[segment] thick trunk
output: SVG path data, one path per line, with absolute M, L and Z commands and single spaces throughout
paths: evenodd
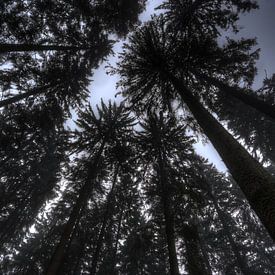
M 247 93 L 242 89 L 238 87 L 232 87 L 226 84 L 219 80 L 200 73 L 196 73 L 201 79 L 206 81 L 208 83 L 217 87 L 218 88 L 223 92 L 241 101 L 245 104 L 250 106 L 251 107 L 264 114 L 273 119 L 275 119 L 275 106 L 261 99 L 257 98 L 257 96 L 252 94 Z
M 188 107 L 200 126 L 203 130 L 219 154 L 235 180 L 245 195 L 252 208 L 256 213 L 268 231 L 271 237 L 275 240 L 275 179 L 254 159 L 250 155 L 222 126 L 202 105 L 191 93 L 182 81 L 169 74 L 169 77 L 183 101 Z
M 54 45 L 45 45 L 25 44 L 10 44 L 2 43 L 4 44 L 0 44 L 0 55 L 1 53 L 12 52 L 25 52 L 44 51 L 61 51 L 80 50 L 84 50 L 89 48 L 86 46 L 80 47 L 74 46 Z
M 208 274 L 205 268 L 204 263 L 200 249 L 198 232 L 197 229 L 195 225 L 184 225 L 182 229 L 183 236 L 185 244 L 186 252 L 187 267 L 189 275 L 203 275 Z
M 96 273 L 98 262 L 99 257 L 103 242 L 106 228 L 107 223 L 109 219 L 110 209 L 111 205 L 113 201 L 114 190 L 117 179 L 118 172 L 118 168 L 116 168 L 114 175 L 114 177 L 111 189 L 107 199 L 106 205 L 106 209 L 104 215 L 104 216 L 100 230 L 96 244 L 96 248 L 94 252 L 92 257 L 91 270 L 90 274 L 93 275 L 97 274 Z
M 173 211 L 172 212 L 170 197 L 168 188 L 168 178 L 166 172 L 166 167 L 165 167 L 163 159 L 160 152 L 158 160 L 159 174 L 159 176 L 161 187 L 161 197 L 163 208 L 163 210 L 165 225 L 166 236 L 168 249 L 169 258 L 170 270 L 171 275 L 179 275 L 179 270 L 177 258 L 176 248 L 175 241 L 174 222 Z
M 103 150 L 105 144 L 103 142 L 95 158 L 88 174 L 86 182 L 80 190 L 79 195 L 71 213 L 68 221 L 65 226 L 60 240 L 55 250 L 50 262 L 47 270 L 46 275 L 57 275 L 61 266 L 62 266 L 64 260 L 65 254 L 66 249 L 70 240 L 70 238 L 73 232 L 82 210 L 85 206 L 92 190 L 93 185 L 92 182 L 95 177 L 97 173 L 99 160 Z
M 0 101 L 0 108 L 8 105 L 11 104 L 15 103 L 23 99 L 27 98 L 31 96 L 39 95 L 40 94 L 45 93 L 46 89 L 47 89 L 51 86 L 50 85 L 46 85 L 46 86 L 33 89 L 27 92 L 15 95 L 11 97 Z

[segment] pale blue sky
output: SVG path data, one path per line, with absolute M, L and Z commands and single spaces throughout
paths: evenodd
M 250 37 L 258 37 L 258 46 L 261 50 L 260 58 L 258 64 L 258 74 L 255 80 L 254 88 L 259 88 L 265 75 L 265 69 L 270 77 L 275 71 L 275 23 L 275 0 L 259 0 L 260 9 L 243 16 L 240 21 L 239 24 L 242 28 L 240 35 L 247 38 Z M 104 62 L 95 73 L 93 79 L 94 81 L 90 87 L 91 93 L 91 102 L 93 106 L 100 102 L 101 98 L 105 101 L 110 99 L 115 100 L 120 100 L 120 98 L 115 98 L 116 90 L 116 84 L 118 80 L 118 76 L 113 76 L 107 75 L 105 67 L 108 63 Z M 211 144 L 203 145 L 201 142 L 195 145 L 196 151 L 201 155 L 209 159 L 209 161 L 213 162 L 219 170 L 226 171 L 226 169 L 220 157 Z M 162 2 L 161 0 L 149 0 L 146 11 L 139 17 L 143 21 L 147 21 L 154 12 L 154 8 Z M 110 57 L 107 61 L 114 66 L 117 60 L 117 55 Z M 121 51 L 122 41 L 115 45 L 114 52 L 117 53 Z

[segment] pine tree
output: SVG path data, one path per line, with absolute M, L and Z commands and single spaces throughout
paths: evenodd
M 96 117 L 90 106 L 87 110 L 80 112 L 77 126 L 82 130 L 77 132 L 77 151 L 85 150 L 89 156 L 90 155 L 86 161 L 87 170 L 83 185 L 79 191 L 79 195 L 74 205 L 68 221 L 65 227 L 59 242 L 56 248 L 49 265 L 46 274 L 57 274 L 59 268 L 63 261 L 65 254 L 65 250 L 69 243 L 69 240 L 77 223 L 77 221 L 81 215 L 82 209 L 84 209 L 90 194 L 93 188 L 93 184 L 98 172 L 100 160 L 102 158 L 106 146 L 120 137 L 120 135 L 132 126 L 133 120 L 129 115 L 129 112 L 125 111 L 122 105 L 117 107 L 115 103 L 113 106 L 110 102 L 107 107 L 102 101 L 101 109 L 98 108 L 99 117 Z
M 174 225 L 173 195 L 172 191 L 175 182 L 171 175 L 171 163 L 178 155 L 178 151 L 182 150 L 186 152 L 190 149 L 190 144 L 188 144 L 188 140 L 183 138 L 184 128 L 182 125 L 177 125 L 176 117 L 165 117 L 162 113 L 158 116 L 153 113 L 149 113 L 148 118 L 141 123 L 142 130 L 136 134 L 141 148 L 142 162 L 146 164 L 145 168 L 151 167 L 153 175 L 156 178 L 151 184 L 156 184 L 157 188 L 155 192 L 159 198 L 158 206 L 162 211 L 169 257 L 170 271 L 171 274 L 179 274 L 179 269 L 176 248 L 176 239 Z M 153 203 L 156 198 L 148 197 L 149 204 Z M 150 171 L 145 174 L 147 179 L 150 176 Z M 144 180 L 146 182 L 150 183 L 150 180 Z
M 65 112 L 68 111 L 69 107 L 74 107 L 82 104 L 88 96 L 88 92 L 87 88 L 91 80 L 92 72 L 99 64 L 102 59 L 111 49 L 103 44 L 97 46 L 102 48 L 95 54 L 93 50 L 81 52 L 58 52 L 52 55 L 48 54 L 42 55 L 42 63 L 40 58 L 25 55 L 19 59 L 20 55 L 15 57 L 11 69 L 7 69 L 1 77 L 0 81 L 2 88 L 2 92 L 3 98 L 0 102 L 0 107 L 6 106 L 16 102 L 25 100 L 26 104 L 31 103 L 36 100 L 42 100 L 46 98 L 49 100 L 58 100 L 63 107 Z
M 0 171 L 1 187 L 1 206 L 0 219 L 1 227 L 0 231 L 1 247 L 1 252 L 6 249 L 20 242 L 25 233 L 31 225 L 46 200 L 51 199 L 54 195 L 54 190 L 61 177 L 61 169 L 66 159 L 65 155 L 67 135 L 62 125 L 63 121 L 59 116 L 58 109 L 54 106 L 40 104 L 28 109 L 21 105 L 13 106 L 4 110 L 1 116 L 1 130 L 0 141 L 1 167 Z
M 125 47 L 119 66 L 118 71 L 122 78 L 120 85 L 125 90 L 124 94 L 132 106 L 135 106 L 137 110 L 155 106 L 162 102 L 168 104 L 175 98 L 179 98 L 182 103 L 186 105 L 198 123 L 220 155 L 234 178 L 239 185 L 246 196 L 251 206 L 268 230 L 270 235 L 274 238 L 274 223 L 273 214 L 274 204 L 273 195 L 275 191 L 274 184 L 275 179 L 254 159 L 250 155 L 223 127 L 202 104 L 192 92 L 184 81 L 173 71 L 167 59 L 174 50 L 170 47 L 176 42 L 169 42 L 162 25 L 156 20 L 149 23 L 135 32 L 130 38 L 130 42 Z M 165 53 L 169 53 L 168 57 Z
M 273 105 L 268 102 L 263 100 L 254 92 L 249 89 L 231 85 L 228 83 L 237 83 L 241 81 L 235 76 L 227 77 L 234 72 L 234 66 L 236 66 L 239 73 L 241 67 L 247 62 L 247 58 L 251 62 L 257 51 L 252 54 L 247 53 L 253 44 L 253 39 L 243 39 L 239 42 L 232 40 L 228 40 L 228 46 L 223 49 L 219 49 L 218 43 L 214 41 L 221 35 L 220 30 L 231 28 L 235 32 L 239 31 L 237 24 L 238 17 L 240 12 L 246 12 L 257 7 L 256 1 L 198 1 L 170 0 L 163 3 L 160 8 L 166 10 L 164 19 L 168 24 L 168 28 L 179 33 L 186 39 L 192 43 L 197 40 L 206 37 L 206 43 L 200 42 L 199 48 L 194 45 L 187 47 L 185 55 L 190 55 L 184 61 L 184 67 L 190 69 L 194 78 L 199 81 L 206 82 L 208 91 L 212 87 L 218 88 L 222 92 L 227 94 L 237 99 L 274 119 L 275 115 L 275 109 Z M 251 70 L 244 70 L 241 77 L 245 78 L 244 76 L 252 73 Z M 199 68 L 194 68 L 195 62 L 199 62 Z M 204 59 L 208 60 L 207 66 L 204 66 Z M 221 75 L 221 65 L 224 69 Z M 192 55 L 194 52 L 197 60 Z M 245 51 L 239 50 L 243 47 Z

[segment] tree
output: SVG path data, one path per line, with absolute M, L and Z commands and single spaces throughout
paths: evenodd
M 248 153 L 223 127 L 214 117 L 211 113 L 207 111 L 181 78 L 177 75 L 177 71 L 172 71 L 168 58 L 173 52 L 173 48 L 170 48 L 176 41 L 169 42 L 169 37 L 165 34 L 164 26 L 156 20 L 149 23 L 135 32 L 129 39 L 129 44 L 125 45 L 118 70 L 122 78 L 120 85 L 124 90 L 124 94 L 129 102 L 138 110 L 152 106 L 156 106 L 161 102 L 168 104 L 172 100 L 178 97 L 188 108 L 213 145 L 221 156 L 233 177 L 239 185 L 246 196 L 251 206 L 268 230 L 273 239 L 275 232 L 274 219 L 271 217 L 275 207 L 273 197 L 275 193 L 274 183 L 275 179 L 254 159 Z
M 15 41 L 20 44 L 23 43 L 31 44 L 35 43 L 42 44 L 52 44 L 73 45 L 75 46 L 83 44 L 92 43 L 95 39 L 90 39 L 98 34 L 105 36 L 105 33 L 116 33 L 119 35 L 126 35 L 134 25 L 138 23 L 138 14 L 144 10 L 146 1 L 142 0 L 122 1 L 118 3 L 113 3 L 113 1 L 90 1 L 86 0 L 78 1 L 73 0 L 67 1 L 60 0 L 56 1 L 49 0 L 45 2 L 37 1 L 14 1 L 6 0 L 1 3 L 0 9 L 2 17 L 0 23 L 3 30 L 0 41 L 6 43 L 9 41 Z
M 39 1 L 17 1 L 13 2 L 6 0 L 1 3 L 0 11 L 3 11 L 3 18 L 0 22 L 3 31 L 0 37 L 0 53 L 7 53 L 7 61 L 12 60 L 16 67 L 21 60 L 22 56 L 17 51 L 32 52 L 27 56 L 28 61 L 21 62 L 21 66 L 32 63 L 33 54 L 35 59 L 33 62 L 37 68 L 23 67 L 18 74 L 17 68 L 4 69 L 3 80 L 4 92 L 9 91 L 6 96 L 5 92 L 4 95 L 5 99 L 1 100 L 0 107 L 8 105 L 30 97 L 36 97 L 49 91 L 49 89 L 55 88 L 60 89 L 64 83 L 68 82 L 72 79 L 77 78 L 78 74 L 82 77 L 85 69 L 86 73 L 85 78 L 90 77 L 92 72 L 105 57 L 111 53 L 111 47 L 114 41 L 110 39 L 109 35 L 116 32 L 120 35 L 124 35 L 138 23 L 138 14 L 142 12 L 145 6 L 145 0 L 122 1 L 118 4 L 114 4 L 109 1 L 101 2 L 103 1 L 69 1 L 69 2 L 61 0 L 55 1 L 50 0 L 43 3 Z M 59 61 L 59 68 L 61 68 L 66 60 L 62 63 L 60 59 L 62 55 L 67 55 L 67 60 L 70 59 L 70 63 L 60 71 L 54 75 L 54 83 L 49 83 L 41 85 L 35 83 L 36 78 L 46 77 L 45 72 L 41 72 L 41 62 L 45 70 L 49 69 L 54 65 L 47 61 L 55 50 L 56 55 L 55 62 Z M 81 63 L 82 72 L 75 73 L 67 79 L 58 81 L 57 76 L 67 75 L 72 62 L 76 65 L 72 59 L 84 57 Z M 75 95 L 83 96 L 83 86 L 82 89 L 77 89 L 79 92 L 74 91 Z M 67 87 L 67 91 L 62 93 L 64 98 L 68 92 L 73 87 Z M 10 93 L 9 90 L 16 91 L 16 95 L 9 97 Z M 20 83 L 11 83 L 19 78 L 16 74 L 21 76 L 18 81 Z M 33 78 L 27 79 L 30 73 Z M 87 88 L 89 81 L 85 82 Z M 38 53 L 41 55 L 37 58 Z M 53 91 L 52 94 L 57 95 Z
M 49 103 L 48 105 L 38 104 L 27 109 L 23 105 L 12 106 L 3 110 L 1 115 L 0 150 L 1 159 L 0 178 L 1 202 L 0 221 L 1 227 L 0 231 L 1 247 L 1 252 L 7 250 L 21 241 L 29 227 L 31 226 L 35 218 L 46 201 L 54 197 L 54 191 L 61 177 L 61 169 L 66 161 L 65 153 L 67 141 L 67 135 L 63 127 L 63 121 L 59 116 L 59 109 Z
M 42 57 L 42 64 L 40 58 L 33 58 L 29 55 L 23 55 L 20 60 L 17 55 L 13 60 L 13 65 L 11 69 L 4 72 L 1 76 L 0 83 L 2 87 L 2 93 L 4 98 L 0 102 L 0 107 L 6 106 L 16 102 L 26 100 L 27 103 L 40 99 L 46 98 L 53 101 L 57 100 L 64 107 L 64 111 L 68 113 L 70 107 L 81 105 L 88 95 L 87 87 L 89 84 L 93 69 L 97 67 L 102 59 L 111 49 L 101 44 L 101 50 L 96 53 L 92 50 L 76 52 L 58 52 L 52 55 L 45 53 Z
M 184 68 L 188 67 L 192 73 L 192 77 L 199 81 L 205 82 L 209 91 L 210 87 L 217 87 L 220 91 L 229 95 L 256 109 L 266 115 L 274 119 L 275 115 L 275 106 L 264 100 L 250 89 L 229 85 L 230 81 L 236 84 L 240 81 L 238 78 L 230 76 L 234 70 L 234 63 L 239 73 L 241 68 L 249 59 L 252 63 L 253 57 L 257 57 L 257 52 L 249 54 L 248 50 L 250 50 L 251 46 L 255 46 L 256 42 L 250 39 L 243 39 L 239 42 L 230 39 L 227 46 L 220 49 L 216 40 L 217 37 L 221 36 L 220 30 L 227 30 L 231 27 L 234 32 L 238 32 L 239 28 L 236 23 L 240 12 L 246 12 L 257 7 L 256 1 L 198 1 L 170 0 L 163 3 L 159 8 L 165 10 L 164 20 L 168 23 L 168 28 L 174 32 L 178 32 L 186 39 L 192 43 L 192 46 L 186 46 L 186 51 L 185 55 L 189 55 L 187 59 L 182 59 L 184 64 Z M 199 42 L 199 45 L 193 42 L 204 37 L 206 37 L 206 41 Z M 253 73 L 250 68 L 247 72 L 243 71 L 241 78 L 249 73 Z M 195 62 L 199 62 L 199 66 L 194 68 Z M 224 71 L 220 70 L 223 65 Z M 207 66 L 204 63 L 206 58 Z
M 90 194 L 91 194 L 93 187 L 93 183 L 98 173 L 99 165 L 106 146 L 120 137 L 122 132 L 129 131 L 133 123 L 133 118 L 131 118 L 128 112 L 121 105 L 117 107 L 115 103 L 113 106 L 110 102 L 107 107 L 102 101 L 101 109 L 98 108 L 99 117 L 96 117 L 90 106 L 87 110 L 79 112 L 79 119 L 77 122 L 77 126 L 82 130 L 76 132 L 77 143 L 77 151 L 80 152 L 82 150 L 87 152 L 88 157 L 85 162 L 86 170 L 86 175 L 78 196 L 62 235 L 49 264 L 46 274 L 56 274 L 62 263 L 65 255 L 65 250 L 68 243 L 82 211 L 85 207 Z
M 190 144 L 188 147 L 188 140 L 183 138 L 184 128 L 182 125 L 177 125 L 175 117 L 165 117 L 161 112 L 160 117 L 153 113 L 149 113 L 148 118 L 141 123 L 142 130 L 137 133 L 138 141 L 141 149 L 142 163 L 146 163 L 145 168 L 152 167 L 155 174 L 156 179 L 154 183 L 158 186 L 156 193 L 160 198 L 160 202 L 164 220 L 166 238 L 167 242 L 169 258 L 170 270 L 170 274 L 179 274 L 179 271 L 176 248 L 176 239 L 174 229 L 174 221 L 173 198 L 172 188 L 175 183 L 173 178 L 171 178 L 171 163 L 178 155 L 178 151 L 182 150 L 186 152 L 190 149 Z M 150 198 L 149 203 L 153 203 L 154 198 Z M 149 174 L 142 171 L 148 179 Z
M 91 48 L 92 47 L 86 46 L 73 46 L 53 45 L 49 45 L 29 44 L 0 44 L 0 53 L 11 52 L 30 52 L 49 51 L 72 51 L 87 50 Z
M 218 94 L 214 103 L 207 104 L 213 111 L 217 113 L 220 119 L 225 122 L 227 126 L 234 134 L 234 136 L 238 137 L 243 140 L 248 149 L 252 155 L 263 163 L 275 162 L 275 156 L 272 148 L 274 147 L 274 136 L 275 130 L 273 120 L 268 119 L 262 114 L 231 97 L 223 94 Z M 258 93 L 260 95 L 272 104 L 273 103 L 272 94 L 272 90 L 269 94 L 261 88 L 262 91 Z M 234 115 L 238 112 L 238 116 Z M 234 112 L 231 111 L 234 107 Z
M 248 12 L 259 7 L 256 1 L 248 0 L 223 0 L 219 1 L 215 0 L 194 0 L 190 1 L 184 0 L 165 0 L 159 7 L 159 9 L 165 9 L 165 17 L 166 21 L 174 25 L 175 30 L 181 32 L 186 31 L 191 36 L 199 31 L 200 35 L 206 33 L 216 37 L 220 35 L 221 31 L 231 29 L 236 32 L 238 31 L 237 23 L 240 12 Z
M 221 246 L 222 250 L 227 251 L 234 255 L 230 258 L 234 260 L 233 265 L 244 274 L 260 274 L 264 273 L 271 274 L 273 273 L 272 261 L 267 258 L 273 255 L 271 251 L 267 253 L 268 247 L 273 246 L 272 241 L 266 234 L 264 229 L 255 219 L 254 215 L 235 182 L 230 177 L 226 177 L 220 173 L 212 166 L 208 164 L 202 159 L 198 158 L 197 165 L 193 166 L 197 183 L 204 195 L 206 200 L 205 207 L 208 207 L 208 211 L 204 210 L 203 213 L 208 213 L 211 223 L 220 223 L 221 227 L 217 224 L 215 228 L 219 233 L 214 238 L 219 241 L 212 245 Z M 264 245 L 257 243 L 260 239 L 264 244 Z M 232 261 L 228 266 L 232 268 Z M 230 245 L 230 249 L 227 248 L 226 245 Z M 224 261 L 223 266 L 227 265 Z M 213 209 L 214 213 L 209 209 Z M 266 255 L 271 253 L 269 256 Z

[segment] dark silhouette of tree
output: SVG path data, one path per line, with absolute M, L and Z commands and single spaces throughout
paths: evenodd
M 233 253 L 234 265 L 237 268 L 244 274 L 260 274 L 264 273 L 269 274 L 273 273 L 273 266 L 269 259 L 270 255 L 272 258 L 272 253 L 266 251 L 267 247 L 272 247 L 272 240 L 267 237 L 264 228 L 259 224 L 249 206 L 244 199 L 243 195 L 237 187 L 234 181 L 230 178 L 225 178 L 222 174 L 218 173 L 216 169 L 207 164 L 200 161 L 202 163 L 198 167 L 198 183 L 201 189 L 204 193 L 207 201 L 209 200 L 208 207 L 212 205 L 214 211 L 217 215 L 218 222 L 220 222 L 222 226 L 219 235 L 215 236 L 216 240 L 224 242 L 222 246 L 228 244 L 230 249 L 222 248 L 226 251 Z M 213 219 L 214 213 L 209 212 L 209 219 Z M 264 246 L 258 243 L 258 241 L 266 243 Z M 220 186 L 223 181 L 223 187 Z
M 53 45 L 48 45 L 30 44 L 0 44 L 0 53 L 11 52 L 30 52 L 49 51 L 71 51 L 88 50 L 92 48 L 91 46 L 73 46 Z
M 173 50 L 169 47 L 174 43 L 169 44 L 169 40 L 166 35 L 162 25 L 156 20 L 149 23 L 135 32 L 129 39 L 129 44 L 125 45 L 124 51 L 122 55 L 118 70 L 122 78 L 120 85 L 124 90 L 124 94 L 132 106 L 138 110 L 157 105 L 162 102 L 166 103 L 178 97 L 182 103 L 186 105 L 200 126 L 220 155 L 234 178 L 241 188 L 252 207 L 268 230 L 271 236 L 274 238 L 274 221 L 273 217 L 274 202 L 273 198 L 275 191 L 274 185 L 275 179 L 254 159 L 250 155 L 223 127 L 203 105 L 188 87 L 184 80 L 180 79 L 176 71 L 172 71 L 168 58 Z M 170 54 L 166 56 L 169 51 Z
M 168 24 L 168 28 L 173 32 L 179 32 L 192 45 L 185 45 L 185 53 L 186 59 L 183 59 L 183 67 L 187 70 L 191 70 L 192 77 L 199 81 L 205 82 L 207 86 L 208 92 L 210 87 L 217 87 L 220 91 L 229 95 L 241 101 L 274 119 L 275 117 L 275 107 L 268 102 L 263 100 L 254 92 L 246 88 L 241 88 L 234 84 L 239 84 L 241 76 L 246 81 L 246 75 L 250 78 L 254 75 L 253 67 L 243 70 L 240 75 L 240 71 L 244 64 L 253 62 L 253 56 L 257 58 L 257 51 L 250 55 L 248 51 L 257 43 L 250 39 L 243 39 L 239 42 L 233 40 L 229 40 L 227 45 L 220 49 L 215 39 L 220 36 L 220 30 L 232 27 L 235 32 L 238 32 L 239 28 L 236 23 L 240 12 L 245 12 L 258 7 L 255 1 L 198 1 L 172 0 L 164 3 L 159 7 L 165 9 L 164 19 Z M 198 43 L 192 44 L 197 40 L 203 37 L 206 37 L 206 41 L 201 41 Z M 236 76 L 236 70 L 240 76 L 239 77 Z M 197 61 L 199 67 L 195 67 Z M 177 40 L 179 36 L 177 33 Z
M 234 133 L 234 136 L 238 137 L 244 141 L 244 143 L 250 151 L 253 156 L 263 162 L 267 163 L 271 161 L 274 162 L 275 158 L 274 152 L 272 148 L 274 147 L 274 134 L 275 132 L 273 120 L 266 119 L 266 117 L 257 111 L 230 97 L 222 94 L 219 94 L 213 104 L 207 102 L 209 108 L 218 114 L 219 118 L 226 123 L 227 127 Z M 273 102 L 272 90 L 269 92 L 262 89 L 259 94 L 272 104 Z M 240 114 L 237 116 L 234 114 L 236 113 Z M 234 108 L 234 113 L 231 112 Z
M 236 32 L 238 31 L 237 21 L 238 21 L 240 12 L 248 12 L 259 7 L 256 1 L 248 0 L 228 0 L 230 1 L 223 0 L 219 1 L 215 0 L 194 0 L 190 1 L 186 0 L 166 0 L 157 8 L 165 10 L 165 17 L 166 21 L 172 24 L 174 29 L 180 32 L 185 31 L 191 36 L 199 31 L 200 35 L 206 33 L 216 37 L 220 35 L 221 31 L 231 29 Z
M 13 62 L 13 66 L 11 70 L 6 70 L 0 79 L 2 88 L 2 93 L 4 98 L 0 102 L 0 107 L 6 106 L 10 104 L 25 100 L 28 103 L 38 99 L 49 98 L 53 100 L 58 100 L 68 113 L 69 107 L 74 107 L 82 104 L 88 96 L 89 92 L 87 88 L 90 82 L 90 78 L 92 75 L 92 70 L 97 67 L 100 61 L 110 50 L 102 45 L 101 50 L 95 55 L 93 51 L 75 52 L 58 52 L 53 55 L 46 55 L 42 56 L 43 62 L 38 58 L 33 58 L 27 54 L 20 59 L 15 58 Z
M 106 32 L 109 33 L 116 33 L 119 35 L 126 35 L 138 22 L 138 15 L 145 9 L 145 0 L 137 0 L 116 2 L 110 1 L 90 1 L 86 0 L 76 1 L 75 0 L 65 1 L 61 0 L 55 1 L 50 0 L 42 2 L 37 0 L 33 1 L 15 1 L 3 0 L 0 9 L 2 17 L 0 23 L 3 30 L 1 37 L 2 42 L 12 42 L 32 44 L 35 43 L 42 44 L 54 44 L 71 45 L 75 46 L 88 43 L 94 41 L 90 38 L 99 34 L 104 36 Z
M 106 274 L 107 271 L 114 275 L 117 269 L 116 265 L 119 261 L 121 244 L 119 240 L 123 240 L 132 227 L 131 223 L 137 222 L 140 209 L 139 195 L 137 189 L 138 181 L 133 180 L 135 173 L 135 160 L 131 158 L 131 153 L 130 142 L 126 142 L 127 146 L 124 154 L 122 151 L 123 147 L 118 147 L 117 143 L 109 144 L 104 153 L 104 158 L 100 166 L 100 170 L 93 188 L 86 205 L 83 209 L 69 241 L 69 246 L 66 250 L 66 257 L 59 270 L 59 274 L 67 274 L 73 271 L 81 273 L 90 271 L 92 263 L 97 260 L 97 274 Z M 85 159 L 76 159 L 73 163 L 67 179 L 68 183 L 64 192 L 62 200 L 52 207 L 49 213 L 44 213 L 44 217 L 39 220 L 35 225 L 37 232 L 28 236 L 25 244 L 18 248 L 20 254 L 14 255 L 15 259 L 6 270 L 11 270 L 14 272 L 29 272 L 33 269 L 39 274 L 44 274 L 50 262 L 50 257 L 53 252 L 66 225 L 66 220 L 62 219 L 63 215 L 69 216 L 70 210 L 77 198 L 78 194 L 81 189 L 81 182 L 86 179 L 87 169 Z M 112 185 L 116 171 L 113 166 L 117 167 L 118 163 L 122 164 L 116 176 L 116 181 L 112 189 Z M 119 144 L 124 138 L 119 138 Z M 28 255 L 28 260 L 25 259 L 25 255 Z
M 132 275 L 151 274 L 155 275 L 160 274 L 168 274 L 169 272 L 167 269 L 166 244 L 165 238 L 161 234 L 157 234 L 159 228 L 150 222 L 146 222 L 145 217 L 137 217 L 135 221 L 132 221 L 134 230 L 131 230 L 126 238 L 125 243 L 122 248 L 120 256 L 121 258 L 121 266 L 119 270 L 122 274 L 134 274 Z
M 61 177 L 61 168 L 66 159 L 65 154 L 67 135 L 62 125 L 63 121 L 59 119 L 58 109 L 54 106 L 40 104 L 28 109 L 21 105 L 12 106 L 3 110 L 1 114 L 0 151 L 1 156 L 0 181 L 1 196 L 0 209 L 0 221 L 1 227 L 0 232 L 1 246 L 1 250 L 5 249 L 20 242 L 25 233 L 32 224 L 36 216 L 46 201 L 54 197 L 54 190 Z
M 111 105 L 111 103 L 107 106 L 102 101 L 101 109 L 98 108 L 99 117 L 96 117 L 90 106 L 87 110 L 79 112 L 79 119 L 77 122 L 77 126 L 83 131 L 77 131 L 76 135 L 77 139 L 76 143 L 78 151 L 85 150 L 87 155 L 86 165 L 87 167 L 86 177 L 80 190 L 79 191 L 79 195 L 74 205 L 68 221 L 64 228 L 62 235 L 53 255 L 47 270 L 46 274 L 57 274 L 58 271 L 63 261 L 65 254 L 65 250 L 68 245 L 71 236 L 83 209 L 86 204 L 93 187 L 93 183 L 97 175 L 100 162 L 106 146 L 110 143 L 116 141 L 123 132 L 132 127 L 133 123 L 133 118 L 130 117 L 128 112 L 122 106 Z
M 149 113 L 148 119 L 141 123 L 142 130 L 137 133 L 138 137 L 138 143 L 140 144 L 141 150 L 142 162 L 146 164 L 146 168 L 150 167 L 154 170 L 157 183 L 154 183 L 159 186 L 157 194 L 159 197 L 164 220 L 165 231 L 169 256 L 170 272 L 172 274 L 179 274 L 178 259 L 177 261 L 176 243 L 174 229 L 174 213 L 172 203 L 171 190 L 174 184 L 173 180 L 170 176 L 171 159 L 177 157 L 177 150 L 182 150 L 187 151 L 191 149 L 188 146 L 188 142 L 182 136 L 185 128 L 177 125 L 175 117 L 164 117 L 162 113 L 158 116 L 153 113 Z M 150 198 L 150 202 L 156 200 L 155 198 Z M 147 178 L 149 176 L 145 174 Z

